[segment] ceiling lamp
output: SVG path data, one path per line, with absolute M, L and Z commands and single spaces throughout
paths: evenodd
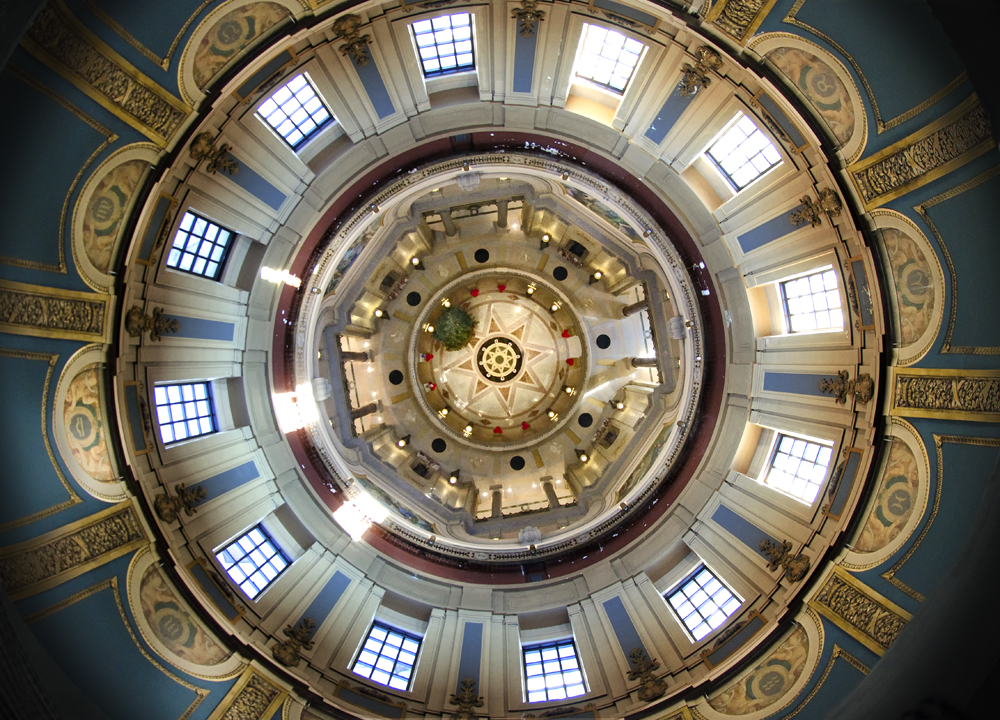
M 449 480 L 450 485 L 456 485 L 458 481 L 460 474 L 460 470 L 456 470 L 451 473 Z
M 380 308 L 376 308 L 373 312 L 374 317 L 380 319 L 384 317 L 384 311 Z
M 589 461 L 589 457 L 584 450 L 578 449 L 574 449 L 581 463 L 585 463 Z
M 407 445 L 409 441 L 411 436 L 408 434 L 398 440 L 396 444 L 399 448 L 403 448 Z

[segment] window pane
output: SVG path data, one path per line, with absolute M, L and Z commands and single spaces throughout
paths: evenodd
M 522 656 L 524 663 L 527 698 L 527 702 L 539 702 L 556 700 L 583 694 L 585 690 L 574 643 L 566 640 L 524 647 Z
M 791 332 L 798 332 L 816 330 L 839 330 L 843 328 L 843 317 L 836 273 L 830 269 L 780 283 L 786 321 Z
M 408 689 L 420 644 L 421 638 L 385 625 L 377 621 L 371 627 L 363 645 L 363 649 L 351 668 L 354 672 L 381 684 L 404 691 Z M 375 669 L 369 673 L 368 668 L 373 665 Z
M 166 262 L 167 266 L 217 281 L 221 271 L 228 246 L 228 240 L 232 232 L 189 211 L 187 211 L 181 222 L 181 229 L 175 235 Z
M 418 48 L 424 76 L 429 77 L 475 70 L 471 24 L 471 16 L 468 12 L 435 18 L 431 21 L 421 21 L 411 24 L 411 30 Z
M 685 628 L 689 631 L 696 641 L 704 637 L 720 625 L 740 608 L 741 602 L 708 568 L 702 565 L 692 575 L 688 580 L 684 581 L 667 596 L 667 602 L 673 608 Z
M 272 94 L 269 99 L 258 107 L 258 116 L 273 129 L 294 149 L 321 130 L 333 117 L 306 76 L 300 73 Z
M 832 448 L 803 438 L 781 434 L 776 443 L 770 466 L 764 478 L 763 483 L 809 505 L 815 500 L 826 477 L 829 464 L 832 457 Z
M 780 154 L 765 134 L 745 115 L 741 113 L 738 120 L 716 140 L 706 153 L 737 190 L 741 190 L 770 169 L 782 163 Z
M 619 95 L 623 94 L 640 60 L 645 47 L 642 43 L 627 37 L 620 33 L 593 25 L 585 24 L 579 47 L 576 69 L 576 76 L 603 87 Z
M 268 586 L 280 574 L 280 570 L 288 564 L 288 560 L 276 547 L 261 526 L 256 525 L 231 543 L 215 556 L 233 581 L 240 585 L 241 589 L 252 599 Z M 284 565 L 276 568 L 268 561 L 268 557 L 281 559 Z
M 198 382 L 155 387 L 153 396 L 156 416 L 160 431 L 162 443 L 167 444 L 184 439 L 201 436 L 215 432 L 214 411 L 208 382 Z M 205 400 L 193 401 L 195 397 L 201 396 Z

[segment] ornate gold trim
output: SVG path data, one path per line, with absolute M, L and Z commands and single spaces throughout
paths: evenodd
M 66 239 L 65 234 L 66 218 L 71 197 L 84 174 L 97 157 L 101 155 L 107 148 L 119 139 L 117 135 L 90 117 L 75 105 L 50 89 L 12 63 L 7 63 L 6 68 L 15 77 L 54 100 L 105 137 L 105 141 L 94 151 L 84 163 L 71 183 L 64 200 L 59 220 L 58 255 L 58 264 L 54 265 L 4 256 L 0 256 L 0 263 L 15 266 L 50 272 L 67 273 L 65 250 Z
M 901 140 L 850 166 L 847 171 L 866 210 L 871 210 L 927 184 L 964 165 L 995 146 L 988 118 L 976 95 L 972 94 L 957 106 L 929 124 L 917 130 Z
M 798 714 L 801 710 L 805 709 L 824 683 L 832 670 L 835 662 L 840 657 L 861 672 L 866 675 L 870 672 L 870 669 L 849 653 L 835 643 L 830 657 L 819 679 L 805 698 L 793 711 L 784 717 L 784 720 L 788 720 Z
M 797 19 L 796 15 L 800 10 L 807 0 L 797 0 L 782 21 L 807 31 L 822 39 L 848 60 L 860 79 L 871 103 L 878 134 L 895 127 L 913 118 L 931 107 L 949 94 L 967 79 L 967 73 L 964 71 L 947 85 L 929 98 L 898 116 L 887 121 L 883 121 L 874 93 L 859 65 L 848 52 L 831 38 L 819 30 Z
M 5 532 L 34 522 L 81 503 L 82 499 L 76 493 L 63 474 L 54 455 L 48 435 L 48 425 L 47 416 L 48 396 L 51 380 L 59 354 L 41 353 L 0 348 L 0 356 L 32 360 L 47 361 L 48 367 L 44 383 L 41 407 L 41 429 L 45 448 L 56 474 L 69 496 L 68 500 L 28 516 L 0 524 L 0 532 Z
M 952 346 L 951 342 L 956 323 L 958 302 L 958 284 L 956 271 L 949 252 L 941 234 L 927 212 L 929 208 L 954 197 L 987 181 L 1000 174 L 1000 164 L 983 172 L 971 179 L 914 207 L 916 211 L 928 226 L 938 243 L 947 265 L 951 283 L 951 294 L 950 315 L 943 344 L 940 353 L 947 354 L 1000 355 L 1000 346 Z
M 991 390 L 1000 391 L 1000 370 L 945 369 L 923 368 L 895 368 L 892 375 L 890 415 L 906 417 L 921 417 L 979 422 L 995 422 L 1000 420 L 1000 403 L 995 402 L 993 407 L 988 407 Z M 913 381 L 916 387 L 903 385 L 905 378 L 925 378 L 942 381 L 947 387 L 941 385 L 920 387 L 920 381 Z M 907 390 L 905 397 L 912 402 L 900 406 L 900 389 Z M 945 408 L 932 407 L 941 404 L 945 400 L 953 407 Z M 926 401 L 923 406 L 919 402 Z
M 109 332 L 113 304 L 111 295 L 67 290 L 0 280 L 0 331 L 13 334 L 104 343 Z M 48 323 L 56 327 L 46 327 L 42 323 Z
M 914 599 L 921 602 L 925 599 L 922 594 L 910 588 L 904 583 L 895 577 L 895 573 L 907 562 L 922 542 L 934 521 L 939 507 L 943 481 L 943 443 L 963 444 L 992 447 L 1000 447 L 1000 439 L 994 438 L 956 436 L 933 434 L 937 458 L 937 469 L 938 473 L 932 509 L 925 524 L 917 538 L 907 551 L 890 569 L 883 573 L 882 577 L 903 592 Z
M 144 529 L 130 501 L 126 501 L 27 541 L 0 549 L 0 577 L 12 600 L 18 600 L 51 588 L 96 568 L 148 543 Z M 88 547 L 87 542 L 111 534 L 98 528 L 88 538 L 86 531 L 103 524 L 121 536 L 104 543 L 105 547 Z M 34 553 L 21 568 L 16 566 L 17 557 Z M 117 540 L 123 540 L 118 546 L 112 543 Z M 50 557 L 43 557 L 45 552 L 50 552 Z
M 171 59 L 177 48 L 181 39 L 195 19 L 203 10 L 215 0 L 205 0 L 185 22 L 173 40 L 165 56 L 161 58 L 143 45 L 120 24 L 104 11 L 92 0 L 83 0 L 84 5 L 97 17 L 125 40 L 130 45 L 146 58 L 161 67 L 164 71 L 168 71 Z
M 245 693 L 246 698 L 240 704 L 239 709 L 232 715 L 243 720 L 269 720 L 288 695 L 288 691 L 257 671 L 253 666 L 248 666 L 236 683 L 206 720 L 220 720 L 229 716 L 229 712 Z M 268 698 L 267 691 L 259 687 L 268 686 L 277 693 Z M 261 698 L 269 702 L 264 706 L 259 705 Z
M 105 581 L 76 593 L 57 603 L 25 617 L 26 624 L 30 624 L 63 610 L 80 601 L 105 590 L 111 588 L 121 619 L 130 637 L 142 655 L 155 667 L 170 679 L 195 693 L 197 697 L 177 720 L 187 720 L 211 691 L 188 682 L 172 673 L 157 662 L 143 647 L 136 636 L 128 620 L 120 595 L 117 576 L 113 576 Z
M 135 67 L 98 37 L 74 16 L 62 0 L 56 0 L 43 8 L 20 41 L 21 45 L 40 62 L 70 82 L 118 118 L 165 148 L 193 110 Z M 90 83 L 77 66 L 104 61 L 125 78 L 124 87 L 108 87 L 106 92 L 101 91 Z M 36 26 L 50 33 L 54 49 L 61 54 L 57 57 L 33 38 Z M 57 32 L 48 27 L 58 22 L 77 42 L 61 42 Z M 92 53 L 81 54 L 77 51 L 88 46 Z M 159 124 L 155 127 L 149 123 L 149 117 Z M 157 108 L 149 107 L 157 101 L 162 104 Z M 145 95 L 145 102 L 136 95 Z
M 891 646 L 898 634 L 912 618 L 911 614 L 868 586 L 839 566 L 833 565 L 830 572 L 820 584 L 808 602 L 808 606 L 832 622 L 851 636 L 880 656 Z M 872 604 L 879 606 L 883 612 L 879 615 L 878 608 L 866 613 L 863 608 L 858 614 L 858 619 L 864 621 L 869 628 L 858 627 L 831 607 L 818 600 L 830 585 L 839 581 L 842 587 L 848 586 Z M 881 630 L 885 640 L 881 640 L 868 632 Z M 893 617 L 898 621 L 887 625 L 880 621 Z
M 743 46 L 752 37 L 771 11 L 777 0 L 723 0 L 713 6 L 705 17 L 705 21 L 713 24 L 722 32 Z M 732 15 L 726 13 L 730 6 L 734 7 Z M 758 4 L 756 9 L 745 7 L 756 3 Z M 748 10 L 754 13 L 751 17 L 745 18 Z M 725 21 L 721 24 L 719 20 L 724 17 Z

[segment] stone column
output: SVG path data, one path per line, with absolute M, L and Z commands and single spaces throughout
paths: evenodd
M 451 216 L 450 209 L 445 209 L 441 211 L 441 216 L 445 229 L 446 235 L 449 237 L 454 237 L 457 233 L 457 229 Z
M 367 362 L 370 360 L 368 353 L 364 352 L 348 351 L 341 351 L 341 357 L 344 362 Z
M 640 368 L 644 367 L 653 368 L 658 368 L 657 357 L 643 358 L 638 358 L 634 357 L 630 359 L 630 363 L 633 368 Z
M 648 307 L 647 300 L 643 300 L 626 306 L 622 309 L 622 317 L 629 317 L 639 311 Z
M 549 503 L 551 509 L 555 509 L 559 508 L 560 504 L 557 498 L 552 481 L 545 481 L 543 484 L 543 488 Z
M 504 199 L 502 200 L 498 200 L 497 205 L 498 216 L 497 227 L 503 229 L 507 228 L 508 220 L 508 200 Z
M 360 408 L 352 410 L 351 413 L 352 420 L 359 419 L 377 412 L 378 408 L 377 403 L 368 403 Z
M 502 518 L 502 507 L 503 497 L 502 486 L 498 485 L 494 485 L 490 487 L 492 495 L 491 518 Z

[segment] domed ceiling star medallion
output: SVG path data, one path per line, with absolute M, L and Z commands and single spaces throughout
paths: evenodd
M 521 369 L 523 357 L 519 347 L 510 339 L 502 337 L 493 337 L 482 344 L 477 354 L 479 371 L 488 380 L 499 383 L 505 382 L 515 376 Z

